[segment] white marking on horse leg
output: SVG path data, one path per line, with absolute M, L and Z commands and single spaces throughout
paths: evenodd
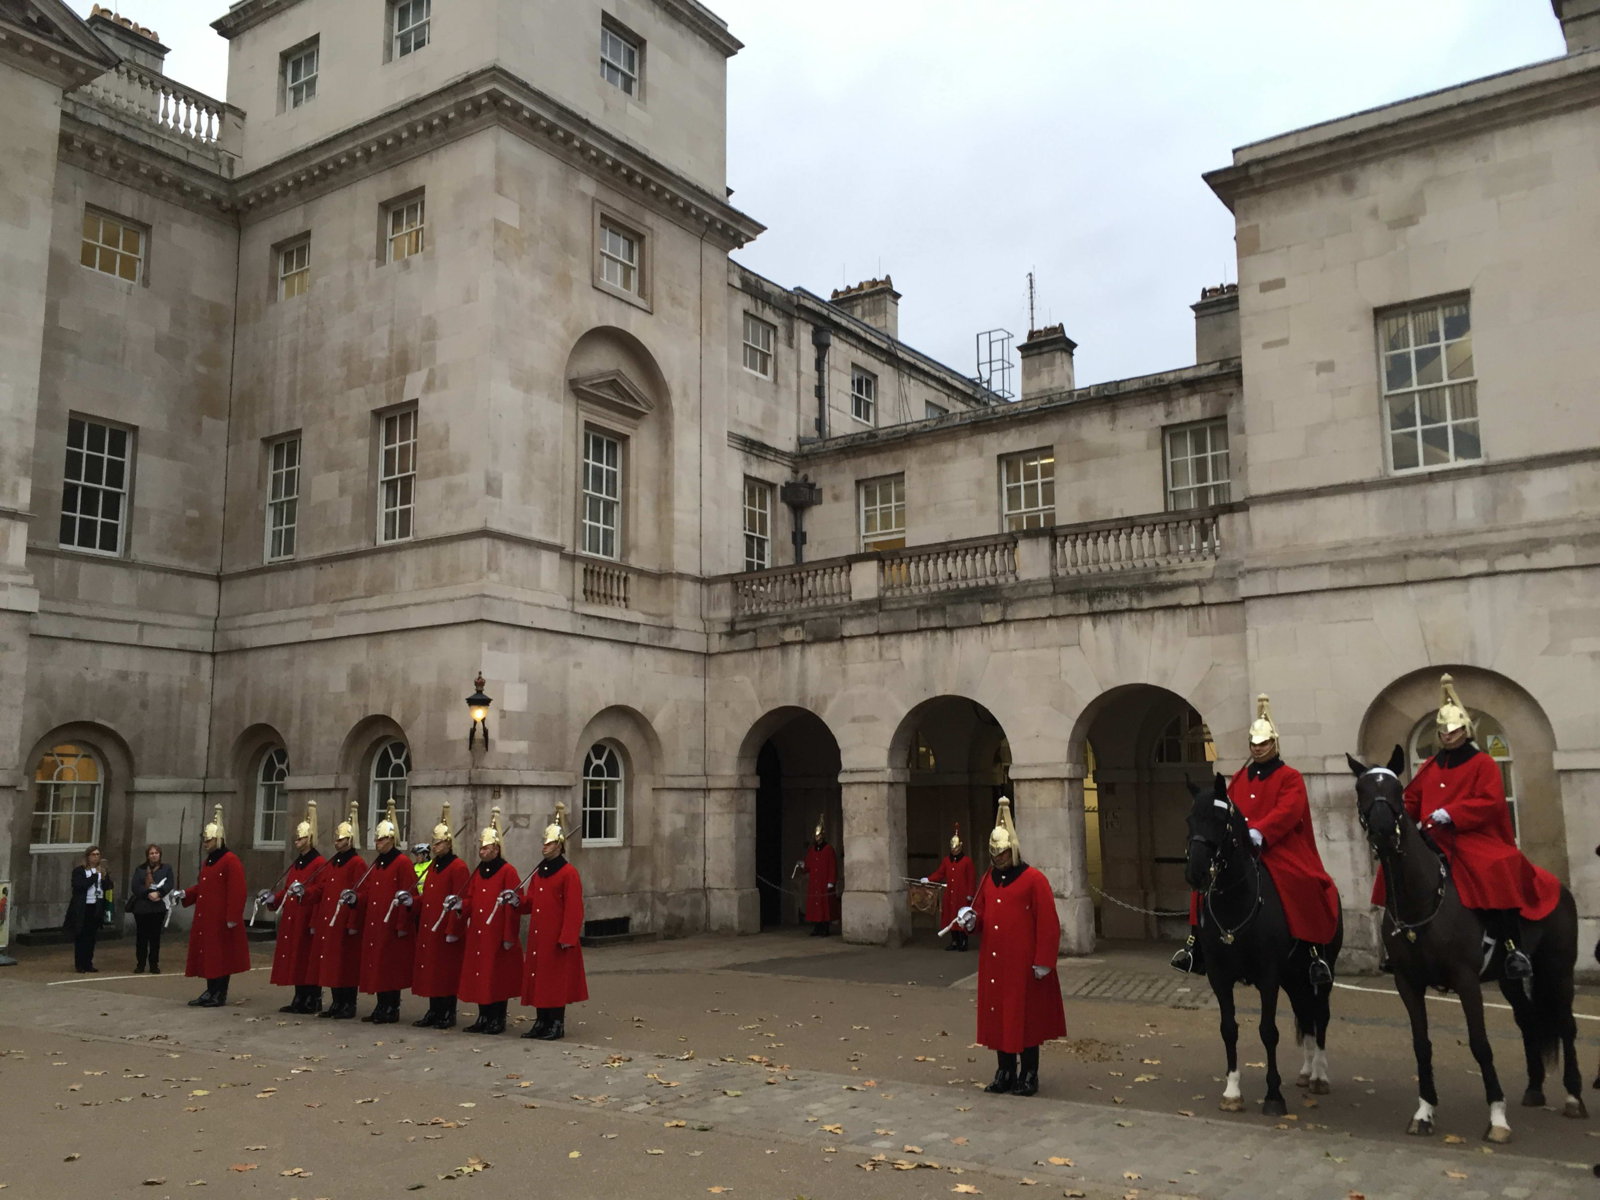
M 1308 1034 L 1302 1037 L 1301 1047 L 1303 1054 L 1303 1061 L 1300 1073 L 1302 1077 L 1314 1077 L 1314 1066 L 1316 1054 L 1316 1041 L 1314 1036 Z
M 1419 1123 L 1432 1123 L 1434 1119 L 1435 1106 L 1424 1100 L 1419 1100 L 1419 1106 L 1414 1115 L 1413 1121 Z
M 1315 1080 L 1328 1081 L 1330 1077 L 1328 1069 L 1327 1056 L 1325 1049 L 1319 1048 L 1315 1051 L 1312 1072 L 1312 1078 Z
M 1236 1070 L 1228 1073 L 1225 1084 L 1224 1099 L 1233 1100 L 1241 1098 L 1242 1094 L 1240 1084 L 1240 1072 Z
M 1506 1114 L 1506 1105 L 1504 1101 L 1499 1101 L 1489 1104 L 1489 1118 L 1491 1126 L 1510 1129 Z

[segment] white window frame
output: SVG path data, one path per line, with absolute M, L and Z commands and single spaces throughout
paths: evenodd
M 903 473 L 858 481 L 858 524 L 860 547 L 863 552 L 902 548 L 905 544 L 906 513 L 905 496 L 905 477 Z
M 1515 840 L 1520 845 L 1521 834 L 1518 812 L 1514 748 L 1502 722 L 1482 710 L 1468 708 L 1468 714 L 1473 724 L 1472 739 L 1481 751 L 1490 755 L 1500 771 Z M 1413 730 L 1409 743 L 1413 775 L 1420 766 L 1440 751 L 1436 714 L 1430 713 L 1419 721 Z M 1505 752 L 1497 753 L 1491 742 L 1496 737 L 1500 739 Z
M 387 204 L 383 208 L 385 263 L 395 263 L 421 254 L 427 249 L 426 226 L 426 194 L 419 193 Z
M 608 287 L 635 297 L 642 297 L 643 261 L 643 236 L 602 215 L 599 226 L 599 278 Z
M 774 349 L 777 326 L 745 310 L 743 314 L 743 331 L 742 362 L 744 370 L 763 379 L 773 379 Z
M 297 552 L 297 525 L 301 467 L 302 439 L 298 433 L 274 439 L 267 444 L 267 466 L 266 523 L 264 557 L 268 563 L 293 559 Z
M 1456 295 L 1377 313 L 1376 329 L 1383 414 L 1386 464 L 1391 474 L 1424 473 L 1482 461 L 1483 454 L 1472 338 L 1470 295 Z M 1427 461 L 1430 452 L 1444 456 Z
M 283 111 L 291 111 L 309 104 L 317 96 L 320 62 L 320 38 L 314 38 L 309 42 L 284 53 L 282 63 Z
M 60 548 L 109 557 L 122 556 L 125 546 L 134 453 L 134 430 L 82 416 L 69 416 L 63 478 L 59 543 Z M 92 533 L 92 545 L 77 540 L 87 524 Z M 104 529 L 112 529 L 112 545 L 104 545 Z
M 268 749 L 261 756 L 255 775 L 255 810 L 254 847 L 258 849 L 282 849 L 286 846 L 289 823 L 288 803 L 285 782 L 289 773 L 289 762 L 286 749 L 280 746 Z
M 776 488 L 768 482 L 750 477 L 744 477 L 743 506 L 744 571 L 749 572 L 771 569 L 773 563 L 773 531 Z
M 642 73 L 644 54 L 644 42 L 607 21 L 602 23 L 600 41 L 600 71 L 602 78 L 631 98 L 638 100 L 642 95 Z
M 386 817 L 389 800 L 394 799 L 399 833 L 396 839 L 396 847 L 404 850 L 410 825 L 411 805 L 409 779 L 411 764 L 407 742 L 392 737 L 379 745 L 374 751 L 369 772 L 368 817 L 365 829 L 368 848 L 375 848 L 377 823 Z
M 877 422 L 878 404 L 878 378 L 876 374 L 856 364 L 851 365 L 851 415 L 856 421 L 875 426 Z
M 90 270 L 136 285 L 144 284 L 146 273 L 146 254 L 149 238 L 149 228 L 126 219 L 86 206 L 84 213 L 79 264 Z
M 391 49 L 391 59 L 396 60 L 421 50 L 431 43 L 431 0 L 391 0 L 390 11 Z
M 587 847 L 620 846 L 624 844 L 624 823 L 626 807 L 626 769 L 622 755 L 616 746 L 607 742 L 598 742 L 591 746 L 584 763 L 580 799 L 580 816 L 583 844 Z
M 377 540 L 380 545 L 410 540 L 415 534 L 415 518 L 418 435 L 418 407 L 414 404 L 379 415 L 379 461 L 377 503 Z
M 1001 497 L 1001 527 L 1003 532 L 1010 532 L 1053 527 L 1055 523 L 1055 459 L 1053 448 L 1041 448 L 1002 456 L 999 465 L 999 478 Z
M 279 248 L 277 254 L 278 264 L 278 282 L 277 297 L 280 302 L 303 295 L 308 291 L 311 277 L 311 240 L 308 235 Z
M 621 561 L 623 546 L 623 515 L 625 454 L 624 439 L 613 431 L 585 424 L 582 459 L 580 536 L 580 549 L 584 555 L 616 561 Z
M 105 770 L 99 756 L 89 747 L 80 743 L 63 743 L 49 749 L 36 765 L 32 780 L 34 793 L 29 830 L 31 852 L 81 852 L 98 842 L 103 810 Z M 51 833 L 51 826 L 64 817 L 69 823 L 69 832 L 78 832 L 73 826 L 86 817 L 89 822 L 89 837 L 81 841 L 57 841 L 38 838 L 40 819 L 46 821 L 44 832 Z M 77 776 L 79 762 L 87 762 L 93 769 L 93 779 L 81 781 Z M 53 758 L 56 764 L 49 780 L 39 778 L 45 762 Z M 70 805 L 64 808 L 60 802 L 63 794 L 70 792 Z M 69 751 L 72 762 L 67 761 Z
M 1163 438 L 1166 508 L 1170 513 L 1228 504 L 1231 500 L 1231 444 L 1226 418 L 1214 418 L 1166 428 Z

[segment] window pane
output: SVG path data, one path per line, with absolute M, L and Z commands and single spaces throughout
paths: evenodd
M 1415 353 L 1416 384 L 1420 386 L 1432 385 L 1442 382 L 1442 363 L 1441 352 L 1438 347 L 1421 347 Z

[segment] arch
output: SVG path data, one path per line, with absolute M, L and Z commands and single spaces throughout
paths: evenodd
M 585 757 L 581 775 L 580 810 L 578 815 L 583 843 L 590 845 L 623 845 L 626 828 L 629 772 L 625 764 L 625 749 L 612 740 L 601 740 L 592 744 Z
M 639 338 L 625 329 L 613 326 L 596 326 L 583 333 L 575 342 L 568 356 L 564 377 L 575 392 L 599 405 L 617 407 L 623 411 L 633 410 L 643 415 L 655 411 L 668 411 L 671 406 L 670 388 L 656 358 Z
M 247 727 L 235 738 L 229 754 L 230 778 L 235 781 L 238 803 L 233 826 L 240 845 L 248 845 L 251 849 L 274 850 L 282 849 L 286 842 L 281 830 L 263 829 L 263 816 L 260 806 L 259 784 L 263 759 L 275 749 L 287 750 L 285 740 L 276 728 L 268 723 L 258 722 Z M 262 836 L 278 831 L 279 837 Z
M 409 776 L 415 765 L 411 757 L 411 742 L 402 726 L 390 716 L 378 714 L 365 717 L 353 726 L 342 743 L 338 760 L 346 794 L 345 804 L 332 816 L 335 824 L 343 820 L 351 803 L 357 803 L 361 815 L 360 834 L 363 845 L 370 847 L 376 822 L 382 815 L 379 806 L 385 808 L 388 795 L 382 787 L 376 787 L 375 769 L 380 766 L 379 757 L 391 743 L 398 743 L 405 748 L 406 785 L 402 794 L 395 795 L 402 831 L 409 831 L 410 795 Z M 391 754 L 382 766 L 388 768 L 394 766 Z M 393 771 L 386 771 L 386 778 L 395 779 Z

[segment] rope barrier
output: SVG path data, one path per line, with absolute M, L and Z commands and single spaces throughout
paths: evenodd
M 1104 899 L 1120 907 L 1137 913 L 1159 917 L 1189 917 L 1189 910 L 1159 910 L 1143 908 L 1126 902 L 1110 895 L 1094 885 L 1090 885 L 1091 890 Z

